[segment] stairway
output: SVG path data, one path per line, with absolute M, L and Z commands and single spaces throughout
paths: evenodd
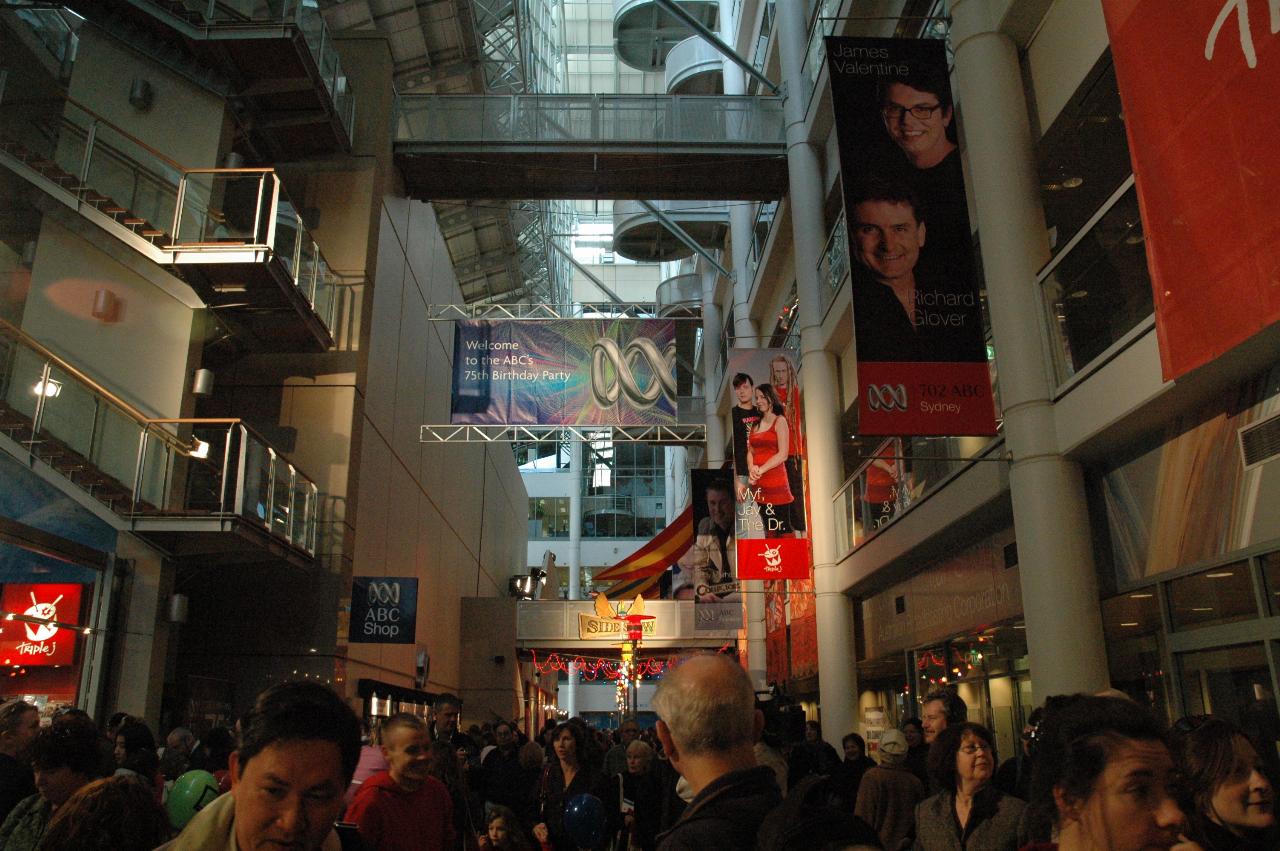
M 0 139 L 0 150 L 12 156 L 34 171 L 108 216 L 158 247 L 163 247 L 172 242 L 171 236 L 162 228 L 149 222 L 143 217 L 134 213 L 108 196 L 99 193 L 80 182 L 79 178 L 66 172 L 56 163 L 44 156 L 32 153 L 17 141 L 10 139 Z
M 29 417 L 0 400 L 0 430 L 13 440 L 28 448 L 31 453 L 116 513 L 127 514 L 133 509 L 129 488 L 115 479 L 103 473 L 81 455 L 47 433 L 36 435 Z

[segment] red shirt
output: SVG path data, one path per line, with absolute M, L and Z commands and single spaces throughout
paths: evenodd
M 433 777 L 427 777 L 422 786 L 412 792 L 405 791 L 393 780 L 388 772 L 381 772 L 364 781 L 346 812 L 345 821 L 356 823 L 361 837 L 368 847 L 384 851 L 450 851 L 454 838 L 451 796 L 442 782 Z

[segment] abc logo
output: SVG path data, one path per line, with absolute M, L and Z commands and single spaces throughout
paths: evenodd
M 901 384 L 893 385 L 879 385 L 869 384 L 866 388 L 868 410 L 875 412 L 881 412 L 906 411 L 908 406 L 908 397 L 905 385 Z

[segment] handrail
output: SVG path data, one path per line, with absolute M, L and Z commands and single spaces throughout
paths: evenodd
M 81 103 L 71 98 L 66 98 L 62 101 L 70 104 L 91 116 L 97 121 L 123 136 L 146 151 L 179 171 L 185 171 L 186 167 L 172 159 L 116 125 Z
M 196 426 L 215 425 L 240 426 L 255 437 L 263 444 L 275 451 L 282 458 L 286 457 L 272 446 L 272 442 L 250 423 L 241 418 L 153 418 L 147 421 L 153 424 L 191 425 Z M 288 464 L 301 476 L 311 483 L 315 484 L 315 479 L 309 475 L 294 461 L 286 458 Z
M 125 401 L 74 366 L 44 346 L 20 328 L 4 319 L 0 319 L 0 333 L 13 339 L 33 350 L 84 385 L 96 394 L 102 397 L 136 423 L 146 429 L 152 422 L 159 423 L 164 421 L 155 420 Z M 155 429 L 155 433 L 159 434 L 173 448 L 188 453 L 193 448 L 162 429 Z

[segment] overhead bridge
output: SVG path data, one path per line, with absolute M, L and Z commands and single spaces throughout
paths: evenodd
M 773 97 L 706 95 L 401 95 L 397 97 L 394 154 L 411 196 L 420 199 L 681 199 L 771 200 L 786 194 L 787 175 L 782 98 Z

